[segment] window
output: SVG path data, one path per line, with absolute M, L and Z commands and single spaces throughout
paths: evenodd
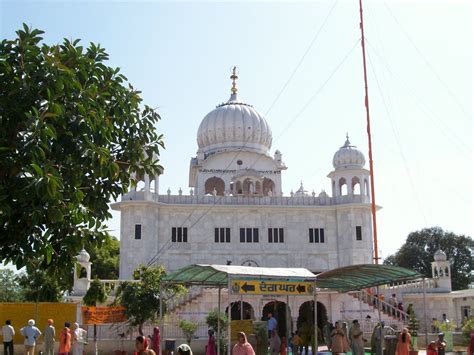
M 187 243 L 187 227 L 172 227 L 172 239 L 171 237 L 172 242 L 185 243 Z
M 282 228 L 268 228 L 268 242 L 271 243 L 284 243 L 284 229 Z
M 215 228 L 215 233 L 214 238 L 215 243 L 230 243 L 230 228 Z
M 361 241 L 362 239 L 362 227 L 360 226 L 356 226 L 356 239 L 357 241 Z
M 325 243 L 324 228 L 310 228 L 309 231 L 309 242 L 312 243 Z
M 240 228 L 240 242 L 243 243 L 258 243 L 259 241 L 259 232 L 258 228 Z
M 135 224 L 135 238 L 136 240 L 140 240 L 141 238 L 141 224 Z

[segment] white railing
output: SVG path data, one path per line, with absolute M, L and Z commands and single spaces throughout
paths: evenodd
M 333 197 L 326 196 L 238 196 L 233 196 L 229 195 L 225 196 L 193 195 L 158 195 L 152 192 L 138 191 L 132 191 L 122 196 L 122 201 L 141 201 L 145 200 L 167 204 L 185 204 L 194 205 L 198 204 L 209 205 L 260 205 L 283 206 L 318 206 L 333 205 L 355 203 L 370 203 L 369 197 L 364 195 L 349 195 Z
M 375 309 L 377 309 L 384 313 L 401 321 L 406 323 L 409 317 L 408 313 L 397 308 L 392 305 L 386 301 L 379 298 L 369 293 L 365 290 L 361 290 L 353 293 L 358 299 L 367 304 L 372 306 Z

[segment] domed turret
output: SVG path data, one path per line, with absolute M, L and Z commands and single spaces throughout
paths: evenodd
M 78 262 L 86 263 L 89 262 L 90 258 L 90 254 L 83 248 L 76 257 Z
M 237 96 L 237 90 L 235 81 L 237 78 L 235 66 L 231 78 L 233 81 L 232 93 L 228 101 L 218 106 L 214 110 L 207 114 L 201 123 L 197 133 L 198 153 L 204 154 L 205 157 L 215 153 L 229 151 L 247 151 L 260 153 L 268 155 L 272 142 L 272 135 L 270 127 L 262 115 L 251 105 L 241 102 Z
M 441 250 L 437 250 L 434 255 L 434 260 L 438 262 L 439 261 L 445 261 L 447 260 L 447 256 L 446 253 Z
M 333 165 L 336 170 L 342 169 L 346 169 L 363 168 L 365 164 L 365 158 L 362 152 L 357 149 L 356 150 L 356 146 L 351 145 L 348 135 L 346 135 L 346 140 L 344 145 L 334 154 L 333 161 Z

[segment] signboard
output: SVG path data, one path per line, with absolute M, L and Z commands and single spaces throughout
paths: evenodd
M 283 281 L 261 280 L 232 280 L 231 292 L 234 294 L 263 295 L 312 295 L 314 291 L 314 284 L 310 282 Z
M 121 323 L 127 321 L 125 314 L 125 308 L 120 306 L 116 306 L 114 307 L 81 307 L 82 316 L 83 324 L 98 324 L 117 323 Z

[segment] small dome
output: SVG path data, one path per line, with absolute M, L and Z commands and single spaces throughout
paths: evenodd
M 364 167 L 365 163 L 365 158 L 363 153 L 350 143 L 348 135 L 346 136 L 346 140 L 344 145 L 334 154 L 333 161 L 333 165 L 335 169 L 359 169 Z
M 78 262 L 89 262 L 90 258 L 90 254 L 83 248 L 77 256 L 76 259 L 77 257 Z
M 434 260 L 437 261 L 445 261 L 447 260 L 447 256 L 446 253 L 441 250 L 439 250 L 435 252 L 434 256 Z

